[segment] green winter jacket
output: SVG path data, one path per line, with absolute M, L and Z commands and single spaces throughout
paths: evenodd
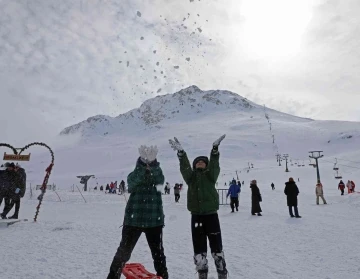
M 219 159 L 219 153 L 217 150 L 216 152 L 212 151 L 210 156 L 210 160 L 208 165 L 206 169 L 200 170 L 194 170 L 192 169 L 188 158 L 186 153 L 182 152 L 178 153 L 180 164 L 180 170 L 184 180 L 188 184 L 187 201 L 187 207 L 189 211 L 193 214 L 200 215 L 206 215 L 216 213 L 219 208 L 219 196 L 215 186 L 217 180 L 220 172 Z
M 139 158 L 137 162 L 135 170 L 129 174 L 127 178 L 128 188 L 130 195 L 125 211 L 124 221 L 124 225 L 145 228 L 155 227 L 164 225 L 164 217 L 162 201 L 162 195 L 155 186 L 164 184 L 164 176 L 159 164 L 156 160 L 150 164 L 150 171 L 146 171 L 146 166 Z

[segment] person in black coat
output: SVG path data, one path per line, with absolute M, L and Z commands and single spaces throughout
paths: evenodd
M 297 186 L 292 177 L 290 177 L 288 182 L 285 183 L 286 186 L 285 187 L 284 192 L 287 197 L 287 204 L 289 208 L 289 213 L 291 217 L 301 218 L 301 216 L 299 216 L 298 209 L 298 204 L 297 197 L 299 193 L 299 190 Z M 294 207 L 295 216 L 294 214 L 293 214 L 292 207 Z
M 262 198 L 260 192 L 260 191 L 257 185 L 257 181 L 256 180 L 252 180 L 250 186 L 252 193 L 252 206 L 251 211 L 252 215 L 262 216 L 261 211 L 262 213 L 262 210 L 260 206 L 260 202 L 262 202 Z

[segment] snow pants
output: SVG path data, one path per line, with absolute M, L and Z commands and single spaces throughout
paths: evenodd
M 237 197 L 231 197 L 230 206 L 233 212 L 235 207 L 237 210 L 239 206 L 239 198 Z
M 152 256 L 154 263 L 154 267 L 158 276 L 160 276 L 164 279 L 169 279 L 168 272 L 166 265 L 166 258 L 164 254 L 162 235 L 163 227 L 144 228 L 128 226 L 124 225 L 122 231 L 122 238 L 119 246 L 111 264 L 109 273 L 107 279 L 118 279 L 122 273 L 122 269 L 129 260 L 132 252 L 140 236 L 144 232 L 149 246 L 151 251 Z
M 340 189 L 341 191 L 341 195 L 344 195 L 344 189 Z
M 223 250 L 221 232 L 219 220 L 217 212 L 216 214 L 204 215 L 198 215 L 192 214 L 191 221 L 191 227 L 193 244 L 194 254 L 194 262 L 196 266 L 196 270 L 200 273 L 208 273 L 207 249 L 207 239 L 209 240 L 210 248 L 213 259 L 214 258 L 216 269 L 219 274 L 227 274 L 226 265 Z
M 180 198 L 180 194 L 175 194 L 175 202 L 178 202 Z
M 316 198 L 316 203 L 318 206 L 319 202 L 319 198 L 321 198 L 324 204 L 328 204 L 327 203 L 323 195 L 317 195 Z
M 11 210 L 14 206 L 15 204 L 15 212 L 13 216 L 16 218 L 18 218 L 19 211 L 20 207 L 20 202 L 21 200 L 20 195 L 15 195 L 11 197 L 5 197 L 5 205 L 3 211 L 1 215 L 5 217 L 7 216 L 7 215 Z

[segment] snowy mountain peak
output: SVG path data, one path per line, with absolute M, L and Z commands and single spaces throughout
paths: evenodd
M 205 116 L 217 112 L 233 110 L 246 112 L 254 108 L 259 108 L 261 107 L 230 91 L 218 90 L 203 91 L 194 84 L 173 94 L 161 95 L 147 100 L 138 108 L 118 116 L 114 118 L 106 115 L 99 115 L 91 117 L 84 121 L 66 128 L 61 131 L 61 135 L 80 133 L 84 136 L 112 134 L 129 129 L 133 129 L 137 127 L 142 129 L 147 128 L 154 128 L 159 129 L 164 121 L 190 121 L 196 116 Z

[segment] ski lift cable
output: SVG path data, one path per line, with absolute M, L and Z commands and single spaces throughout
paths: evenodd
M 360 164 L 360 162 L 354 161 L 343 159 L 336 158 L 338 159 L 338 160 L 350 162 L 358 164 Z
M 338 166 L 342 166 L 350 168 L 359 169 L 360 169 L 360 167 L 356 167 L 342 164 L 337 164 Z M 327 162 L 333 164 L 335 164 L 333 162 L 325 160 L 321 160 L 324 162 Z

